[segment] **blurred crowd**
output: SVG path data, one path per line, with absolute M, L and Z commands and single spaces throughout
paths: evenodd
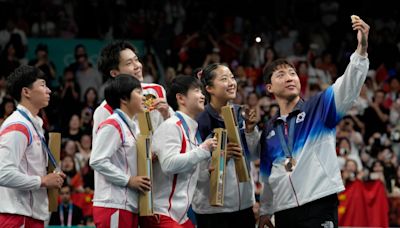
M 8 75 L 20 64 L 28 64 L 40 68 L 45 74 L 49 86 L 56 79 L 60 86 L 53 87 L 51 103 L 41 114 L 47 131 L 62 131 L 62 167 L 73 192 L 92 193 L 94 188 L 93 171 L 88 164 L 91 151 L 92 118 L 94 110 L 103 99 L 103 79 L 94 62 L 89 61 L 85 46 L 79 44 L 73 51 L 76 61 L 63 69 L 56 69 L 48 55 L 49 51 L 45 43 L 36 46 L 34 59 L 27 59 L 28 37 L 49 38 L 91 38 L 108 40 L 119 39 L 139 39 L 145 42 L 145 52 L 142 57 L 144 81 L 162 83 L 167 89 L 171 79 L 180 74 L 191 75 L 198 69 L 212 63 L 223 62 L 234 72 L 238 85 L 238 95 L 234 103 L 248 105 L 256 110 L 260 127 L 277 112 L 278 107 L 273 98 L 266 93 L 262 78 L 262 70 L 277 58 L 285 58 L 296 66 L 302 87 L 302 95 L 305 99 L 321 91 L 336 80 L 344 71 L 356 43 L 350 22 L 350 14 L 360 14 L 371 26 L 369 45 L 370 70 L 359 97 L 345 117 L 337 126 L 337 155 L 345 183 L 358 179 L 363 181 L 378 180 L 383 182 L 389 197 L 400 197 L 400 32 L 399 16 L 396 10 L 384 4 L 372 4 L 371 0 L 358 7 L 347 1 L 326 0 L 290 1 L 273 1 L 268 9 L 260 10 L 258 1 L 251 1 L 253 13 L 245 13 L 233 3 L 232 12 L 224 12 L 226 2 L 169 0 L 125 1 L 87 1 L 57 0 L 21 1 L 1 0 L 0 8 L 0 124 L 16 109 L 15 103 L 7 94 L 5 87 Z M 253 167 L 257 189 L 261 191 L 262 185 L 257 180 L 257 161 Z

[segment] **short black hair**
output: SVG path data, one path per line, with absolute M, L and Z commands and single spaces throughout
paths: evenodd
M 105 98 L 107 103 L 114 109 L 120 108 L 120 103 L 121 99 L 124 100 L 130 100 L 130 96 L 132 91 L 138 88 L 142 89 L 141 88 L 141 84 L 139 80 L 132 76 L 127 74 L 121 74 L 116 76 L 114 80 L 109 80 L 106 85 L 104 93 Z
M 271 64 L 264 68 L 263 72 L 263 76 L 264 82 L 265 84 L 269 84 L 271 83 L 271 79 L 272 75 L 278 68 L 278 67 L 282 66 L 286 66 L 290 67 L 294 69 L 296 69 L 290 62 L 285 59 L 276 59 L 278 60 L 274 60 Z
M 172 80 L 171 85 L 168 91 L 167 96 L 167 101 L 171 108 L 176 111 L 180 108 L 176 99 L 176 94 L 179 94 L 186 95 L 187 93 L 190 89 L 199 88 L 201 89 L 202 87 L 201 81 L 196 77 L 192 75 L 178 75 L 177 77 Z
M 8 77 L 7 86 L 7 90 L 10 95 L 18 102 L 20 102 L 21 98 L 21 92 L 24 87 L 26 87 L 31 88 L 34 82 L 39 79 L 45 79 L 45 74 L 39 69 L 35 67 L 26 65 L 21 65 L 12 72 Z
M 103 78 L 107 78 L 111 77 L 110 75 L 110 71 L 114 69 L 118 69 L 120 58 L 120 52 L 126 49 L 130 49 L 131 50 L 136 54 L 137 54 L 137 50 L 136 49 L 132 44 L 127 41 L 119 40 L 121 41 L 115 41 L 109 44 L 103 48 L 99 56 L 97 64 L 98 66 L 98 70 L 102 73 L 103 77 Z
M 36 48 L 35 50 L 35 54 L 36 54 L 40 51 L 44 51 L 44 52 L 48 53 L 48 46 L 46 44 L 40 43 L 39 43 Z

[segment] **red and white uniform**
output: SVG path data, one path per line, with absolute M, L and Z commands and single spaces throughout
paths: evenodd
M 105 100 L 96 109 L 93 116 L 93 140 L 94 140 L 96 136 L 96 132 L 100 123 L 102 122 L 113 113 L 113 111 L 111 107 L 107 104 Z M 157 98 L 162 98 L 166 99 L 166 92 L 164 88 L 160 85 L 152 83 L 141 83 L 142 88 L 143 92 L 143 95 L 151 94 L 155 96 Z M 163 116 L 161 114 L 158 110 L 153 110 L 150 112 L 150 116 L 153 128 L 156 129 L 164 120 Z M 174 111 L 170 108 L 169 107 L 170 115 L 173 115 Z M 133 119 L 136 121 L 136 118 Z
M 114 113 L 99 125 L 96 137 L 94 141 L 90 161 L 90 166 L 95 170 L 95 189 L 93 201 L 93 205 L 96 207 L 120 209 L 126 210 L 134 213 L 138 213 L 138 192 L 127 187 L 130 176 L 137 176 L 137 159 L 136 140 L 125 123 L 117 113 Z M 126 114 L 121 111 L 120 112 L 128 122 L 134 135 L 138 134 L 138 129 L 135 123 L 130 120 Z
M 200 161 L 210 158 L 211 156 L 210 152 L 197 146 L 198 143 L 195 138 L 195 134 L 198 126 L 197 122 L 182 112 L 179 112 L 183 117 L 187 124 L 189 129 L 189 135 L 187 135 L 179 118 L 174 115 L 160 125 L 153 135 L 152 151 L 158 156 L 158 162 L 153 163 L 153 193 L 154 213 L 167 216 L 171 218 L 179 224 L 183 224 L 188 220 L 187 211 L 192 201 L 193 195 L 195 190 L 199 172 L 199 165 Z
M 19 111 L 14 111 L 12 115 L 6 119 L 0 129 L 0 218 L 1 226 L 5 226 L 4 214 L 14 214 L 10 216 L 19 220 L 20 218 L 23 223 L 18 225 L 27 225 L 19 215 L 43 221 L 49 218 L 47 192 L 46 188 L 41 188 L 41 176 L 47 175 L 46 169 L 48 162 L 46 153 L 42 146 L 41 141 L 30 121 L 25 118 Z M 19 104 L 17 108 L 25 112 L 30 118 L 41 135 L 43 135 L 43 128 L 42 130 L 43 120 L 39 117 L 33 117 L 31 112 Z

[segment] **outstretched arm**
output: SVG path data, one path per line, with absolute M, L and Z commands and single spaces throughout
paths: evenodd
M 362 56 L 367 56 L 368 40 L 368 38 L 370 26 L 367 24 L 360 18 L 358 16 L 352 15 L 351 17 L 353 30 L 357 30 L 357 41 L 358 39 L 357 53 L 361 55 Z
M 353 30 L 357 30 L 357 37 L 358 43 L 357 48 L 355 52 L 350 58 L 350 62 L 347 67 L 343 75 L 337 79 L 333 86 L 334 93 L 335 99 L 336 110 L 340 115 L 344 115 L 351 106 L 355 99 L 359 96 L 361 88 L 364 82 L 367 75 L 369 64 L 368 56 L 367 52 L 368 42 L 368 37 L 370 26 L 357 16 L 352 18 L 352 24 Z

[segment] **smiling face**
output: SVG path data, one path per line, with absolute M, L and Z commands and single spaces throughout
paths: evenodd
M 288 65 L 280 65 L 272 74 L 271 79 L 271 83 L 268 83 L 266 86 L 267 91 L 272 94 L 278 99 L 293 100 L 299 96 L 301 87 L 299 78 L 294 68 Z
M 123 74 L 128 74 L 133 76 L 139 80 L 139 81 L 143 81 L 143 75 L 142 70 L 143 68 L 141 63 L 139 60 L 138 56 L 130 49 L 125 49 L 120 52 L 119 64 L 117 73 L 116 71 L 114 75 Z
M 188 112 L 194 116 L 195 116 L 205 110 L 204 109 L 205 97 L 201 90 L 201 88 L 191 88 L 187 91 L 186 95 L 178 94 L 180 95 L 177 95 L 182 97 L 177 99 L 181 100 L 181 104 L 186 107 L 187 112 Z
M 237 83 L 234 76 L 228 67 L 221 65 L 220 66 L 214 70 L 214 72 L 215 76 L 212 81 L 212 85 L 207 85 L 206 88 L 207 92 L 211 95 L 211 100 L 215 99 L 224 103 L 229 101 L 235 99 L 237 90 Z

